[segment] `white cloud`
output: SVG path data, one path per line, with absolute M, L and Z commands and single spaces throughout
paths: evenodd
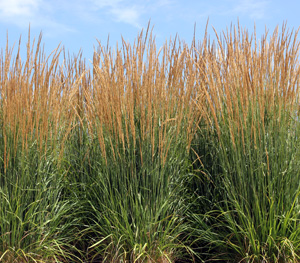
M 129 1 L 119 0 L 91 0 L 94 5 L 97 9 L 99 11 L 106 12 L 109 16 L 110 14 L 113 21 L 126 23 L 136 27 L 140 28 L 140 19 L 144 12 L 145 6 L 145 2 L 141 1 L 131 1 L 129 4 Z
M 114 8 L 110 11 L 114 16 L 116 21 L 120 22 L 124 22 L 139 28 L 141 27 L 139 24 L 139 19 L 141 14 L 139 9 L 135 7 L 131 7 L 127 8 Z
M 71 23 L 66 17 L 72 17 L 72 20 L 76 19 L 79 21 L 101 25 L 105 21 L 109 21 L 123 23 L 130 25 L 139 29 L 141 29 L 145 19 L 148 20 L 151 18 L 151 14 L 155 14 L 159 10 L 173 6 L 175 0 L 93 0 L 53 0 L 49 1 L 45 0 L 0 0 L 0 22 L 12 24 L 24 29 L 30 24 L 32 28 L 37 27 L 42 29 L 49 34 L 56 34 L 60 32 L 76 31 L 70 23 Z
M 45 29 L 48 35 L 54 34 L 59 31 L 59 32 L 74 31 L 71 27 L 63 24 L 52 17 L 51 13 L 53 6 L 44 0 L 0 0 L 0 21 L 7 23 L 13 24 L 21 28 L 28 28 L 29 24 L 34 27 Z
M 237 5 L 234 7 L 233 12 L 239 15 L 247 15 L 251 17 L 249 18 L 256 19 L 262 19 L 266 17 L 267 15 L 267 8 L 271 1 L 248 0 L 239 0 Z
M 8 0 L 10 1 L 4 0 L 0 0 L 0 15 L 3 17 L 9 18 L 17 16 L 23 16 L 28 17 L 34 14 L 38 9 L 42 1 L 38 0 Z
M 123 0 L 92 0 L 93 3 L 99 8 L 109 7 L 113 7 L 113 8 L 118 6 L 122 1 Z
M 171 6 L 174 0 L 97 0 L 54 0 L 50 1 L 44 0 L 0 0 L 0 21 L 16 25 L 23 28 L 28 27 L 29 22 L 32 27 L 38 26 L 44 29 L 51 28 L 55 28 L 66 31 L 75 31 L 69 26 L 67 26 L 68 21 L 57 16 L 57 13 L 71 15 L 83 21 L 92 23 L 101 24 L 106 18 L 110 21 L 128 24 L 140 29 L 144 21 L 145 15 L 149 15 L 146 19 L 150 19 L 150 15 L 149 13 L 154 13 L 158 10 Z

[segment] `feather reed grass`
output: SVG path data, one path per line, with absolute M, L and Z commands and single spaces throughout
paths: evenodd
M 269 37 L 268 32 L 259 40 L 255 34 L 251 35 L 239 26 L 232 27 L 211 41 L 207 31 L 202 42 L 196 43 L 196 37 L 190 46 L 178 38 L 168 41 L 158 50 L 150 26 L 140 33 L 132 45 L 123 40 L 114 50 L 98 41 L 90 69 L 80 53 L 74 56 L 67 55 L 64 49 L 59 47 L 46 57 L 39 37 L 37 42 L 28 39 L 26 60 L 21 60 L 20 43 L 16 52 L 7 45 L 0 58 L 0 261 L 7 262 L 200 262 L 215 260 L 226 262 L 299 262 L 299 159 L 299 53 L 298 31 L 290 33 L 284 23 L 280 34 L 278 28 Z
M 79 155 L 83 161 L 75 165 L 74 174 L 81 168 L 83 181 L 76 180 L 74 184 L 79 186 L 75 196 L 83 202 L 84 211 L 88 213 L 83 224 L 89 227 L 83 231 L 90 243 L 89 249 L 91 257 L 99 258 L 104 262 L 161 262 L 174 262 L 175 259 L 192 253 L 185 242 L 184 233 L 188 227 L 183 218 L 187 208 L 185 204 L 183 181 L 188 180 L 189 172 L 188 154 L 189 148 L 189 138 L 196 127 L 194 121 L 196 114 L 191 108 L 194 89 L 188 82 L 195 83 L 195 75 L 190 74 L 193 65 L 188 56 L 188 47 L 177 42 L 166 43 L 158 52 L 149 27 L 145 34 L 141 33 L 132 47 L 123 40 L 122 45 L 113 52 L 110 48 L 105 48 L 100 42 L 93 59 L 93 75 L 91 89 L 84 88 L 82 97 L 86 111 L 84 118 L 79 117 L 83 125 L 84 149 Z M 74 141 L 78 141 L 78 136 L 74 133 Z M 74 148 L 79 149 L 82 143 Z M 74 153 L 73 147 L 70 153 Z
M 205 43 L 197 52 L 205 61 L 206 66 L 205 79 L 200 82 L 198 88 L 206 93 L 206 109 L 201 105 L 197 106 L 205 111 L 206 124 L 212 131 L 208 134 L 215 134 L 209 142 L 204 142 L 199 135 L 198 145 L 211 145 L 217 161 L 205 170 L 213 184 L 203 196 L 209 196 L 210 211 L 202 211 L 202 215 L 193 217 L 199 224 L 199 238 L 211 249 L 215 259 L 224 260 L 228 255 L 228 260 L 234 258 L 238 262 L 298 262 L 299 232 L 298 200 L 299 192 L 299 136 L 297 132 L 299 123 L 298 119 L 299 89 L 299 63 L 298 59 L 299 45 L 297 38 L 298 30 L 294 33 L 287 30 L 284 24 L 281 31 L 277 28 L 267 41 L 268 32 L 258 41 L 255 34 L 250 36 L 247 31 L 235 26 L 217 38 L 217 44 L 210 46 Z M 218 201 L 211 202 L 214 198 L 208 195 L 219 196 Z M 203 58 L 202 53 L 208 54 Z M 198 131 L 205 136 L 204 132 Z M 205 158 L 201 161 L 205 163 Z
M 29 33 L 26 61 L 22 61 L 20 55 L 20 41 L 16 56 L 12 59 L 12 50 L 7 45 L 5 53 L 1 53 L 1 76 L 0 95 L 1 99 L 0 172 L 0 261 L 7 262 L 41 262 L 66 258 L 72 258 L 65 249 L 68 245 L 66 238 L 72 234 L 71 221 L 67 217 L 74 208 L 74 204 L 62 198 L 65 171 L 60 170 L 60 152 L 64 151 L 64 144 L 73 125 L 72 116 L 68 116 L 68 104 L 70 89 L 74 84 L 64 75 L 63 68 L 59 66 L 58 59 L 62 51 L 58 48 L 49 57 L 45 57 L 41 44 L 41 36 L 36 43 L 31 43 Z

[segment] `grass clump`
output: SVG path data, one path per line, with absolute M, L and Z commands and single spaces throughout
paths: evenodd
M 158 50 L 150 28 L 140 34 L 132 45 L 123 41 L 113 50 L 99 41 L 90 69 L 80 54 L 72 57 L 59 48 L 46 58 L 41 47 L 41 37 L 35 44 L 28 40 L 26 61 L 21 61 L 20 45 L 15 57 L 8 46 L 1 56 L 0 89 L 0 261 L 9 262 L 198 262 L 214 261 L 229 262 L 299 262 L 299 154 L 299 70 L 297 33 L 289 32 L 284 24 L 281 34 L 277 29 L 268 39 L 268 32 L 260 39 L 237 26 L 216 37 L 216 42 L 211 42 L 207 33 L 199 45 L 194 38 L 191 46 L 178 39 L 168 41 Z
M 142 33 L 132 48 L 123 41 L 122 48 L 116 50 L 114 56 L 99 43 L 98 51 L 94 55 L 92 90 L 82 86 L 82 99 L 86 113 L 83 117 L 79 114 L 83 129 L 78 126 L 72 141 L 80 143 L 70 144 L 70 153 L 77 151 L 80 157 L 73 168 L 74 173 L 81 171 L 82 178 L 73 182 L 77 186 L 76 197 L 83 202 L 83 225 L 89 226 L 83 230 L 85 239 L 89 239 L 88 256 L 104 262 L 172 262 L 191 253 L 187 245 L 185 235 L 188 228 L 184 218 L 188 206 L 185 199 L 182 181 L 189 179 L 189 165 L 187 155 L 194 114 L 189 107 L 192 98 L 187 99 L 185 95 L 192 96 L 192 90 L 187 86 L 183 74 L 189 70 L 184 68 L 187 64 L 183 63 L 188 59 L 185 46 L 175 50 L 176 43 L 171 43 L 169 47 L 165 46 L 161 52 L 162 61 L 159 61 L 154 41 L 150 33 L 147 47 Z M 164 72 L 167 67 L 172 68 L 172 73 Z M 70 161 L 74 159 L 74 155 L 70 155 Z M 84 147 L 83 151 L 79 152 L 80 147 Z
M 65 137 L 69 128 L 68 120 L 64 115 L 64 107 L 65 95 L 59 96 L 62 91 L 59 85 L 63 77 L 58 65 L 58 58 L 60 51 L 55 51 L 50 62 L 50 57 L 46 59 L 40 47 L 41 39 L 30 49 L 30 36 L 28 40 L 27 58 L 24 64 L 21 60 L 19 47 L 16 57 L 12 60 L 12 52 L 7 46 L 5 55 L 1 55 L 1 111 L 0 122 L 1 126 L 0 137 L 0 249 L 0 262 L 57 262 L 62 259 L 73 258 L 68 251 L 69 239 L 75 237 L 71 234 L 75 227 L 70 227 L 73 223 L 69 216 L 75 205 L 63 198 L 64 192 L 64 177 L 67 173 L 60 169 L 60 153 L 63 148 Z
M 206 242 L 215 255 L 218 253 L 221 260 L 228 256 L 242 262 L 297 262 L 299 253 L 299 215 L 298 211 L 299 193 L 299 164 L 298 105 L 299 99 L 298 80 L 299 64 L 297 58 L 299 47 L 296 34 L 292 35 L 283 27 L 281 37 L 276 30 L 267 43 L 267 33 L 259 44 L 255 36 L 250 36 L 239 27 L 218 38 L 218 46 L 211 49 L 203 48 L 208 55 L 204 58 L 207 66 L 207 77 L 205 83 L 198 87 L 206 90 L 207 106 L 206 112 L 207 124 L 216 135 L 208 138 L 214 150 L 217 162 L 208 170 L 210 178 L 213 182 L 212 193 L 219 196 L 212 209 L 194 217 L 198 221 L 200 239 Z M 210 223 L 204 225 L 204 220 Z M 215 198 L 209 197 L 210 202 Z

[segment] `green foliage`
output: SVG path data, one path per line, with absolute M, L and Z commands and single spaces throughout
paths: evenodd
M 194 40 L 190 48 L 182 41 L 167 42 L 158 52 L 150 29 L 141 33 L 132 46 L 124 42 L 113 51 L 100 43 L 93 59 L 91 71 L 80 55 L 66 59 L 66 55 L 58 49 L 47 59 L 40 49 L 41 38 L 31 49 L 29 37 L 26 64 L 21 61 L 19 53 L 13 61 L 8 47 L 1 58 L 0 75 L 0 262 L 113 262 L 160 263 L 220 261 L 225 262 L 300 262 L 299 197 L 300 191 L 299 94 L 299 70 L 297 33 L 288 33 L 284 25 L 280 36 L 276 30 L 268 42 L 264 35 L 260 41 L 238 27 L 217 38 L 217 44 L 212 45 L 207 35 L 198 45 Z M 65 59 L 59 66 L 59 56 L 63 53 Z
M 43 262 L 48 259 L 58 261 L 62 259 L 75 259 L 68 251 L 70 248 L 70 239 L 73 239 L 75 234 L 74 229 L 75 225 L 69 215 L 74 212 L 75 204 L 72 204 L 63 198 L 64 179 L 64 175 L 58 168 L 58 163 L 50 150 L 40 155 L 37 145 L 34 141 L 29 147 L 27 151 L 17 150 L 17 154 L 13 157 L 11 157 L 4 168 L 4 160 L 0 161 L 0 219 L 0 257 L 2 262 L 16 262 L 16 260 L 30 262 Z M 4 143 L 2 138 L 0 151 L 3 157 Z
M 199 135 L 194 139 L 200 147 L 199 156 L 202 149 L 210 145 L 213 155 L 214 163 L 208 162 L 206 154 L 202 159 L 203 164 L 201 170 L 206 176 L 206 185 L 213 185 L 204 191 L 202 182 L 198 180 L 197 195 L 199 200 L 203 199 L 191 214 L 191 222 L 194 226 L 197 247 L 201 247 L 202 258 L 233 262 L 299 262 L 299 195 L 300 177 L 299 162 L 300 158 L 299 145 L 299 126 L 297 104 L 299 100 L 296 86 L 291 87 L 291 82 L 284 82 L 286 86 L 280 86 L 277 82 L 295 77 L 297 73 L 292 70 L 300 66 L 289 56 L 297 53 L 297 45 L 289 46 L 291 37 L 286 36 L 283 28 L 282 39 L 278 40 L 278 45 L 274 46 L 277 35 L 276 31 L 268 47 L 263 41 L 260 54 L 256 58 L 253 53 L 249 54 L 246 49 L 251 45 L 246 34 L 242 35 L 235 34 L 233 39 L 228 36 L 226 46 L 220 46 L 223 55 L 227 50 L 226 58 L 221 56 L 219 67 L 213 67 L 214 61 L 208 61 L 208 74 L 222 77 L 211 80 L 210 87 L 213 93 L 207 93 L 207 98 L 210 103 L 207 111 L 212 124 L 210 133 L 205 132 L 205 129 L 199 129 Z M 258 70 L 255 66 L 256 60 L 263 65 Z M 286 75 L 287 68 L 291 68 L 290 75 Z M 236 40 L 241 41 L 240 45 L 233 44 Z M 270 55 L 266 57 L 260 56 L 264 52 Z M 244 75 L 245 71 L 250 73 L 250 77 Z M 231 72 L 226 71 L 227 66 Z

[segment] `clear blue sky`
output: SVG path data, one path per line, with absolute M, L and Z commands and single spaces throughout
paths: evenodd
M 213 35 L 212 25 L 219 32 L 226 29 L 232 22 L 236 25 L 238 18 L 241 26 L 247 27 L 251 33 L 256 23 L 257 35 L 261 36 L 265 30 L 265 25 L 272 32 L 277 25 L 281 26 L 286 20 L 288 27 L 296 29 L 300 26 L 300 0 L 294 0 L 176 0 L 0 0 L 0 40 L 1 48 L 5 48 L 6 36 L 7 31 L 10 44 L 17 43 L 21 34 L 24 46 L 27 40 L 28 28 L 30 23 L 32 37 L 37 37 L 42 30 L 45 47 L 47 55 L 61 43 L 72 54 L 82 49 L 84 57 L 90 60 L 95 46 L 97 46 L 96 38 L 105 44 L 109 34 L 111 46 L 121 39 L 121 34 L 129 43 L 133 41 L 142 28 L 146 28 L 150 18 L 156 37 L 158 46 L 162 45 L 167 38 L 174 37 L 178 33 L 179 37 L 189 44 L 192 40 L 195 22 L 196 24 L 196 37 L 199 41 L 203 36 L 207 20 L 209 16 L 209 34 Z

